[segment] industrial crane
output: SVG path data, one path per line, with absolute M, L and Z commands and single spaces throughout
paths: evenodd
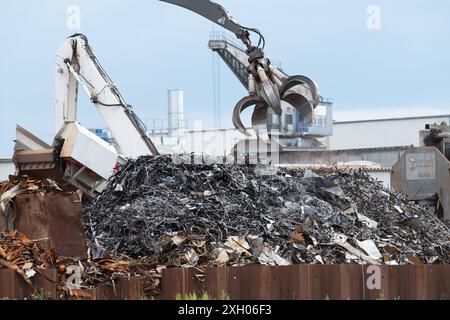
M 135 158 L 142 155 L 157 155 L 158 151 L 148 135 L 144 125 L 124 99 L 95 56 L 87 38 L 80 34 L 75 34 L 64 41 L 57 51 L 56 69 L 55 125 L 57 133 L 51 146 L 47 144 L 24 129 L 19 127 L 16 131 L 17 138 L 14 159 L 18 172 L 39 178 L 53 177 L 58 180 L 63 180 L 91 195 L 101 192 L 117 164 L 127 158 Z M 249 94 L 236 105 L 233 114 L 233 124 L 244 133 L 248 133 L 240 118 L 241 111 L 254 105 L 253 122 L 255 127 L 267 125 L 267 115 L 270 110 L 279 116 L 283 113 L 282 101 L 289 103 L 300 112 L 307 114 L 306 109 L 313 110 L 320 101 L 317 85 L 310 79 L 304 76 L 289 77 L 281 70 L 271 65 L 263 52 L 265 41 L 260 31 L 253 28 L 246 28 L 235 22 L 223 7 L 211 1 L 205 0 L 162 0 L 191 10 L 222 26 L 233 33 L 245 44 L 247 58 L 243 63 L 247 67 L 246 82 Z M 115 148 L 76 122 L 77 114 L 78 90 L 80 85 L 105 121 L 115 141 Z M 259 35 L 259 42 L 255 47 L 251 41 L 250 32 Z M 307 89 L 306 93 L 296 90 L 299 86 Z
M 325 132 L 311 132 L 310 127 L 313 121 L 314 110 L 311 109 L 312 93 L 307 85 L 298 85 L 289 90 L 281 104 L 283 113 L 281 117 L 276 116 L 275 113 L 268 108 L 257 108 L 254 112 L 251 120 L 253 128 L 259 137 L 265 142 L 270 143 L 271 132 L 277 132 L 276 142 L 283 147 L 291 146 L 296 143 L 297 139 L 302 140 L 302 145 L 311 147 L 321 145 L 316 139 L 328 134 Z M 248 86 L 248 80 L 249 74 L 248 67 L 249 65 L 247 52 L 241 46 L 227 36 L 222 34 L 214 33 L 208 45 L 210 49 L 218 54 L 246 89 Z M 328 103 L 321 98 L 319 104 L 324 106 Z M 240 121 L 238 115 L 234 116 Z M 298 108 L 292 108 L 294 104 Z M 242 121 L 238 124 L 242 127 Z
M 265 40 L 259 29 L 245 27 L 234 21 L 225 8 L 211 0 L 159 0 L 161 1 L 180 6 L 196 13 L 219 25 L 235 34 L 238 39 L 242 41 L 246 48 L 245 56 L 238 54 L 240 62 L 247 70 L 240 74 L 236 74 L 243 84 L 247 86 L 249 94 L 238 102 L 233 111 L 233 125 L 243 133 L 248 135 L 247 131 L 241 120 L 240 116 L 243 111 L 251 106 L 255 106 L 252 118 L 252 124 L 257 133 L 270 132 L 272 128 L 267 126 L 267 115 L 270 110 L 280 117 L 283 112 L 281 101 L 287 102 L 300 112 L 310 124 L 312 120 L 311 111 L 320 103 L 320 97 L 318 87 L 314 81 L 307 77 L 299 75 L 295 76 L 288 76 L 281 70 L 273 66 L 264 53 Z M 259 38 L 258 45 L 254 45 L 251 40 L 251 33 L 256 34 Z M 308 94 L 304 94 L 298 89 L 299 85 L 307 89 Z M 244 74 L 247 79 L 242 79 Z
M 75 34 L 64 41 L 57 51 L 56 63 L 57 67 L 56 80 L 55 125 L 58 131 L 64 124 L 76 121 L 78 85 L 80 85 L 103 118 L 120 148 L 119 152 L 126 157 L 134 158 L 147 153 L 156 155 L 158 152 L 152 141 L 147 135 L 147 130 L 142 122 L 134 112 L 131 106 L 127 104 L 118 89 L 100 64 L 88 42 L 87 37 L 81 34 Z
M 131 106 L 127 104 L 118 89 L 102 67 L 89 44 L 88 40 L 83 34 L 76 34 L 66 39 L 57 50 L 56 61 L 56 78 L 55 121 L 56 135 L 52 147 L 19 126 L 16 131 L 17 136 L 14 159 L 16 166 L 21 173 L 40 178 L 46 178 L 51 177 L 57 180 L 64 180 L 91 195 L 102 190 L 107 179 L 111 176 L 116 165 L 127 158 L 134 158 L 144 155 L 157 155 L 158 151 L 148 135 L 143 123 L 134 112 Z M 80 85 L 104 120 L 115 141 L 115 147 L 100 138 L 77 122 L 78 90 Z

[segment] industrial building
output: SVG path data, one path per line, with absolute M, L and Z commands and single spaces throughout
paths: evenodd
M 15 166 L 12 160 L 10 159 L 4 158 L 0 158 L 0 182 L 9 180 L 8 179 L 9 175 L 14 174 L 15 170 Z
M 342 121 L 334 122 L 333 129 L 333 135 L 324 138 L 324 143 L 328 149 L 333 150 L 371 148 L 385 147 L 408 146 L 412 145 L 419 146 L 419 131 L 424 129 L 426 124 L 439 124 L 443 122 L 450 123 L 450 113 L 443 115 L 436 115 L 398 118 L 376 119 L 372 120 Z

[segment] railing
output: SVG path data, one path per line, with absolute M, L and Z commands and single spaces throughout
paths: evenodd
M 176 130 L 188 130 L 188 121 L 186 120 L 180 120 L 178 121 L 178 125 L 173 128 L 169 128 L 169 121 L 166 119 L 145 119 L 144 122 L 150 135 L 163 135 L 167 134 L 171 131 Z
M 227 42 L 236 47 L 244 51 L 245 51 L 245 47 L 244 49 L 241 43 L 240 45 L 235 39 L 233 39 L 230 37 L 224 32 L 222 32 L 214 31 L 210 33 L 210 41 L 223 41 Z
M 227 33 L 223 32 L 214 31 L 210 33 L 210 41 L 209 45 L 211 49 L 223 49 L 221 48 L 214 48 L 214 42 L 226 42 L 239 49 L 245 52 L 246 50 L 243 46 L 243 44 L 238 42 L 235 38 L 229 37 Z M 282 63 L 278 61 L 274 60 L 271 59 L 271 64 L 276 67 L 282 70 Z

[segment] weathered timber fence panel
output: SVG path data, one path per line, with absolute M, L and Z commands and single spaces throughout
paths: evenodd
M 226 297 L 235 300 L 273 300 L 308 300 L 312 299 L 355 300 L 395 299 L 402 300 L 450 299 L 450 265 L 385 266 L 353 265 L 297 265 L 278 267 L 255 266 L 209 268 L 205 270 L 169 268 L 164 270 L 162 278 L 163 299 L 174 299 L 179 294 L 183 295 L 195 293 L 199 296 L 207 292 L 212 299 L 219 299 Z M 29 299 L 35 288 L 39 289 L 49 298 L 58 299 L 56 270 L 41 270 L 32 278 L 34 289 L 13 270 L 0 270 L 0 299 Z M 115 286 L 103 285 L 84 291 L 84 298 L 95 300 L 136 300 L 142 298 L 141 278 L 121 278 L 116 281 Z
M 34 290 L 15 270 L 7 269 L 9 270 L 0 270 L 0 299 L 21 299 L 30 298 L 30 297 Z M 40 289 L 45 296 L 52 299 L 57 299 L 57 291 L 56 286 L 57 274 L 56 270 L 40 270 L 31 280 L 32 284 L 38 289 Z
M 245 300 L 249 299 L 262 300 L 270 299 L 275 300 L 308 300 L 312 299 L 351 300 L 374 300 L 381 299 L 414 300 L 437 299 L 450 299 L 450 265 L 417 265 L 395 266 L 345 265 L 294 265 L 279 267 L 254 266 L 209 268 L 205 270 L 169 268 L 163 271 L 162 283 L 163 287 L 163 299 L 174 299 L 178 294 L 185 295 L 194 293 L 201 295 L 206 292 L 212 299 L 219 299 L 226 296 L 234 300 Z
M 34 287 L 30 286 L 15 270 L 7 269 L 5 270 L 0 270 L 0 299 L 6 299 L 17 300 L 30 299 L 35 290 L 39 289 L 46 299 L 58 299 L 57 280 L 57 270 L 40 270 L 31 280 Z M 115 281 L 115 286 L 109 285 L 100 285 L 92 289 L 84 289 L 81 299 L 98 300 L 139 300 L 143 297 L 141 281 L 140 277 L 135 277 L 129 278 L 121 277 Z

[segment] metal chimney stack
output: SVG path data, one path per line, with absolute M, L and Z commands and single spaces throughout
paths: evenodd
M 182 136 L 184 133 L 184 92 L 181 90 L 168 90 L 168 132 L 169 136 Z

